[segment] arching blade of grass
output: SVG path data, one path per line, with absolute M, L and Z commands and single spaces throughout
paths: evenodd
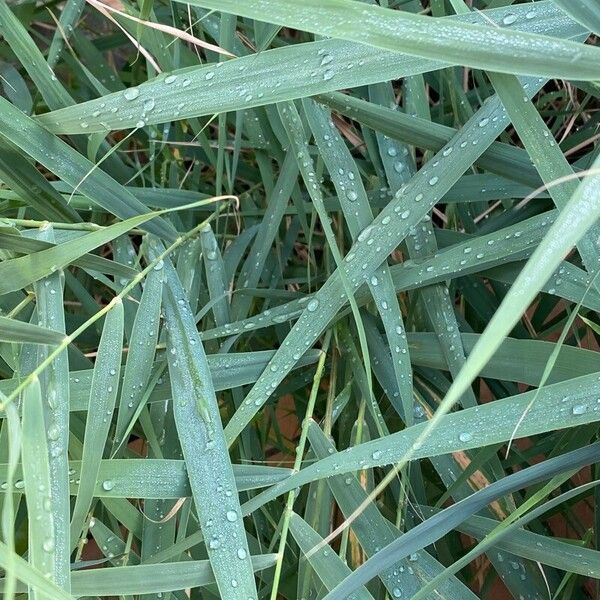
M 90 399 L 86 422 L 78 492 L 71 520 L 70 535 L 70 548 L 73 549 L 78 542 L 92 502 L 100 465 L 105 449 L 119 387 L 119 377 L 121 365 L 121 351 L 123 340 L 123 320 L 124 314 L 122 302 L 117 302 L 112 310 L 107 314 L 99 346 L 90 389 Z M 107 482 L 104 487 L 110 487 Z
M 392 53 L 365 44 L 336 40 L 326 40 L 279 48 L 213 65 L 186 69 L 177 72 L 175 80 L 162 75 L 129 91 L 106 95 L 101 98 L 38 116 L 36 120 L 53 133 L 74 134 L 136 127 L 138 122 L 148 125 L 167 121 L 254 107 L 412 75 L 446 67 L 446 62 L 399 55 L 397 46 Z M 581 34 L 583 28 L 564 17 L 564 13 L 550 3 L 541 2 L 539 9 L 536 3 L 530 7 L 516 6 L 485 14 L 500 25 L 507 14 L 518 14 L 518 26 L 535 31 L 571 35 Z M 468 15 L 446 19 L 443 23 L 458 23 L 481 18 Z M 161 112 L 146 109 L 159 99 L 161 100 Z M 244 89 L 246 94 L 231 93 L 232 89 Z M 530 11 L 534 18 L 525 18 Z M 485 33 L 492 30 L 488 28 L 481 28 Z M 579 49 L 573 41 L 570 47 Z M 329 65 L 335 65 L 335 72 Z
M 93 254 L 84 254 L 79 258 L 72 260 L 71 264 L 79 266 L 82 268 L 96 271 L 107 274 L 129 279 L 133 278 L 136 273 L 133 269 L 121 263 L 114 260 L 109 260 Z M 55 244 L 37 239 L 29 238 L 18 234 L 18 230 L 5 230 L 0 232 L 0 248 L 6 249 L 23 254 L 31 254 L 54 247 Z
M 304 555 L 308 556 L 308 560 L 327 589 L 330 590 L 347 577 L 352 571 L 328 544 L 323 544 L 323 540 L 317 532 L 296 513 L 292 513 L 290 520 L 290 531 Z M 364 588 L 350 594 L 347 599 L 358 600 L 368 600 L 374 597 Z M 313 551 L 318 546 L 319 550 Z
M 34 325 L 30 323 L 16 320 L 11 318 L 0 316 L 0 340 L 8 342 L 43 344 L 57 344 L 63 341 L 65 334 L 60 332 Z
M 221 419 L 205 356 L 192 314 L 175 271 L 169 263 L 165 262 L 166 277 L 165 298 L 166 322 L 168 327 L 167 352 L 174 402 L 175 419 L 195 501 L 201 528 L 206 541 L 206 547 L 217 583 L 223 595 L 234 593 L 246 598 L 256 598 L 256 591 L 247 540 L 226 443 L 222 431 Z
M 29 525 L 29 563 L 52 581 L 56 582 L 55 551 L 56 538 L 55 534 L 54 511 L 49 510 L 52 497 L 49 457 L 49 449 L 45 441 L 47 437 L 44 425 L 45 421 L 39 380 L 35 379 L 26 390 L 23 397 L 22 456 L 25 465 L 24 474 L 25 492 L 27 501 Z M 43 588 L 31 591 L 32 596 L 38 599 L 50 598 Z
M 409 532 L 382 550 L 363 565 L 327 596 L 327 600 L 342 599 L 350 592 L 368 581 L 379 572 L 400 558 L 409 554 L 412 550 L 435 541 L 469 516 L 475 513 L 492 501 L 532 483 L 549 479 L 555 475 L 586 466 L 597 461 L 600 456 L 600 444 L 594 444 L 543 462 L 508 476 L 432 517 L 414 528 Z
M 154 212 L 125 220 L 61 244 L 40 251 L 33 254 L 29 254 L 0 263 L 0 294 L 5 294 L 22 288 L 52 272 L 67 266 L 73 261 L 94 249 L 108 242 L 153 218 Z
M 26 154 L 54 173 L 72 188 L 89 197 L 93 201 L 122 219 L 148 212 L 148 208 L 109 175 L 93 164 L 56 136 L 51 134 L 4 99 L 0 97 L 0 123 L 2 124 L 0 136 L 18 147 Z M 148 225 L 147 229 L 170 240 L 176 237 L 174 228 L 158 216 L 155 222 Z
M 422 423 L 379 440 L 374 440 L 340 452 L 338 456 L 325 458 L 305 468 L 285 481 L 258 495 L 243 506 L 245 514 L 253 511 L 272 499 L 292 489 L 331 475 L 340 475 L 369 468 L 397 463 L 410 454 L 412 460 L 505 442 L 513 435 L 515 427 L 534 395 L 538 393 L 538 399 L 527 413 L 518 430 L 519 437 L 527 437 L 554 430 L 568 428 L 600 419 L 600 414 L 592 409 L 597 405 L 593 389 L 598 377 L 595 373 L 559 383 L 504 399 L 500 402 L 495 402 L 449 414 L 439 418 L 435 435 L 425 438 L 422 434 L 432 421 Z
M 506 28 L 490 27 L 482 16 L 478 25 L 447 19 L 442 22 L 427 17 L 346 0 L 311 0 L 304 2 L 301 8 L 291 0 L 263 0 L 259 3 L 231 0 L 193 0 L 192 4 L 311 32 L 319 35 L 356 41 L 384 49 L 475 68 L 517 74 L 594 80 L 598 78 L 598 64 L 600 51 L 577 43 L 563 42 L 544 36 L 524 33 Z M 333 77 L 338 71 L 337 64 L 331 61 L 328 65 Z M 510 68 L 505 60 L 510 55 Z

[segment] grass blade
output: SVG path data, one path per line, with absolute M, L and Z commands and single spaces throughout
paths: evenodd
M 244 598 L 256 598 L 256 592 L 249 551 L 237 494 L 231 490 L 235 486 L 230 460 L 221 427 L 220 417 L 207 363 L 191 312 L 174 269 L 165 261 L 167 283 L 164 300 L 168 330 L 167 351 L 173 396 L 178 399 L 174 404 L 175 419 L 203 533 L 207 542 L 206 547 L 220 592 L 226 595 L 233 589 Z M 220 475 L 216 494 L 213 488 L 215 472 Z
M 292 0 L 262 0 L 259 4 L 229 0 L 193 0 L 194 4 L 284 26 L 311 32 L 319 35 L 350 40 L 384 49 L 475 68 L 501 72 L 507 72 L 506 54 L 511 57 L 509 72 L 514 74 L 585 79 L 593 80 L 598 78 L 598 49 L 571 42 L 561 42 L 545 36 L 524 33 L 506 28 L 489 27 L 482 16 L 478 25 L 447 19 L 441 24 L 428 17 L 345 0 L 311 0 L 303 3 L 301 11 Z M 338 72 L 336 62 L 327 64 L 333 76 Z M 433 36 L 436 42 L 433 46 L 429 41 Z
M 55 577 L 55 545 L 54 514 L 48 505 L 51 501 L 51 485 L 48 447 L 41 441 L 46 439 L 41 391 L 37 378 L 26 390 L 23 398 L 22 455 L 24 464 L 27 465 L 24 472 L 25 491 L 29 513 L 29 563 L 54 581 Z M 36 598 L 50 598 L 43 589 L 30 592 Z M 40 516 L 41 520 L 37 522 L 36 515 Z
M 123 318 L 124 314 L 122 302 L 117 302 L 114 307 L 107 315 L 99 347 L 91 384 L 89 409 L 87 415 L 78 493 L 71 520 L 70 537 L 71 550 L 77 544 L 91 505 L 100 466 L 107 440 L 118 391 L 119 374 L 121 366 L 121 352 L 123 336 Z M 102 487 L 110 487 L 110 480 L 105 480 Z

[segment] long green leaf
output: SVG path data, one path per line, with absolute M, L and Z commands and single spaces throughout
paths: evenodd
M 121 353 L 123 338 L 123 320 L 124 314 L 122 302 L 117 302 L 114 307 L 107 315 L 100 341 L 90 389 L 90 400 L 87 415 L 78 492 L 71 520 L 70 537 L 71 549 L 76 545 L 84 525 L 93 497 L 101 461 L 105 448 L 119 386 L 119 376 L 121 364 Z M 110 487 L 109 480 L 105 480 L 104 487 Z
M 599 75 L 598 65 L 600 53 L 596 48 L 569 42 L 563 42 L 544 36 L 524 33 L 506 28 L 491 27 L 484 17 L 480 17 L 477 25 L 448 19 L 441 22 L 433 18 L 354 2 L 350 0 L 306 0 L 300 7 L 291 0 L 263 0 L 256 2 L 233 0 L 193 0 L 192 4 L 298 29 L 329 37 L 345 39 L 393 51 L 475 68 L 516 74 L 596 80 Z M 327 66 L 333 78 L 338 72 L 337 62 L 329 62 Z M 511 25 L 514 20 L 505 18 L 505 25 Z M 505 60 L 510 55 L 510 64 Z M 435 44 L 429 42 L 433 37 Z
M 172 266 L 165 262 L 167 284 L 164 299 L 168 329 L 167 352 L 174 401 L 174 415 L 195 501 L 201 528 L 206 540 L 206 547 L 217 583 L 223 595 L 235 593 L 245 598 L 256 598 L 256 591 L 249 551 L 238 497 L 236 493 L 233 473 L 222 429 L 221 420 L 207 362 L 190 309 L 177 276 Z
M 29 563 L 52 580 L 55 581 L 55 547 L 56 541 L 54 523 L 54 514 L 49 505 L 51 501 L 49 453 L 46 441 L 47 435 L 45 430 L 41 391 L 39 381 L 35 380 L 26 390 L 23 398 L 22 457 L 26 467 L 23 472 L 28 510 L 29 526 Z M 31 591 L 34 598 L 51 598 L 42 590 Z
M 394 52 L 389 52 L 363 44 L 336 40 L 325 40 L 275 49 L 209 66 L 186 69 L 176 74 L 164 75 L 130 90 L 112 94 L 76 106 L 54 111 L 38 117 L 37 121 L 54 133 L 69 134 L 135 127 L 140 122 L 147 124 L 161 123 L 174 118 L 186 118 L 254 107 L 412 75 L 446 67 L 446 59 L 435 61 L 397 54 L 398 46 L 394 43 Z M 545 31 L 568 37 L 582 33 L 581 27 L 564 18 L 564 14 L 551 3 L 541 2 L 531 6 L 517 6 L 484 14 L 499 26 L 508 13 L 520 15 L 516 24 L 530 31 Z M 485 17 L 462 16 L 449 18 L 446 22 L 457 25 L 474 19 L 481 22 Z M 162 111 L 148 110 L 159 99 Z M 484 34 L 496 31 L 490 27 L 479 29 Z M 231 2 L 233 12 L 241 5 Z M 231 90 L 245 90 L 244 94 L 232 93 Z M 579 46 L 573 43 L 569 48 L 577 50 Z M 570 69 L 567 76 L 575 76 Z M 526 14 L 532 14 L 533 18 L 527 19 Z M 594 48 L 587 48 L 595 55 Z

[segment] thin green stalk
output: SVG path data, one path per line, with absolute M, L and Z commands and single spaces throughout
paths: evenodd
M 320 383 L 325 365 L 325 361 L 331 338 L 331 332 L 328 332 L 324 339 L 321 354 L 313 380 L 313 382 L 304 418 L 302 422 L 300 439 L 296 448 L 296 455 L 294 463 L 293 471 L 298 472 L 301 466 L 308 435 L 308 425 L 313 414 Z M 288 495 L 282 518 L 282 522 L 279 547 L 271 591 L 270 600 L 277 600 L 278 594 L 279 584 L 287 540 L 290 519 L 293 511 L 293 507 L 296 496 L 295 491 L 291 491 Z

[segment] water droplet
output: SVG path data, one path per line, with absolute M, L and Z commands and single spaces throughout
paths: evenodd
M 314 299 L 310 301 L 307 306 L 307 310 L 310 312 L 312 312 L 316 311 L 319 305 L 319 301 L 316 299 Z
M 392 594 L 394 598 L 399 598 L 402 596 L 402 592 L 399 587 L 394 587 L 392 591 Z
M 229 522 L 235 522 L 237 519 L 237 513 L 234 511 L 229 511 L 226 513 L 226 517 Z
M 346 194 L 347 198 L 352 202 L 356 201 L 358 197 L 357 193 L 353 190 L 349 190 Z
M 468 432 L 462 432 L 461 434 L 460 432 L 459 439 L 460 441 L 466 443 L 472 440 L 472 434 Z
M 205 76 L 205 79 L 210 81 L 210 80 L 214 78 L 215 74 L 213 71 L 209 71 Z
M 382 452 L 380 451 L 374 451 L 372 454 L 372 458 L 373 460 L 377 460 L 381 458 L 382 454 Z
M 502 23 L 507 26 L 512 24 L 516 22 L 518 18 L 516 14 L 512 13 L 508 13 L 502 20 Z
M 126 100 L 131 101 L 135 99 L 139 96 L 140 92 L 139 88 L 134 87 L 132 88 L 128 88 L 123 94 Z
M 432 186 L 436 184 L 439 180 L 440 179 L 436 176 L 432 176 L 434 177 L 430 178 L 428 183 Z
M 109 491 L 113 489 L 114 487 L 114 482 L 111 480 L 106 480 L 102 482 L 102 487 L 105 491 Z
M 50 553 L 54 551 L 55 543 L 54 545 L 54 541 L 52 538 L 48 538 L 46 539 L 45 539 L 42 545 L 43 549 L 45 552 Z
M 588 408 L 584 405 L 577 405 L 572 408 L 572 414 L 575 415 L 581 415 L 586 413 Z
M 177 78 L 177 76 L 175 75 L 170 75 L 165 78 L 164 82 L 168 85 L 174 82 Z
M 329 69 L 325 71 L 323 75 L 323 79 L 326 81 L 331 80 L 334 76 L 335 74 L 333 70 Z
M 372 227 L 368 227 L 362 231 L 358 236 L 357 240 L 360 242 L 365 241 L 371 235 L 372 231 Z
M 237 555 L 239 559 L 243 560 L 247 557 L 247 553 L 245 549 L 241 548 L 237 550 Z
M 48 438 L 52 441 L 56 441 L 59 437 L 60 433 L 59 429 L 56 425 L 52 425 L 48 430 Z

